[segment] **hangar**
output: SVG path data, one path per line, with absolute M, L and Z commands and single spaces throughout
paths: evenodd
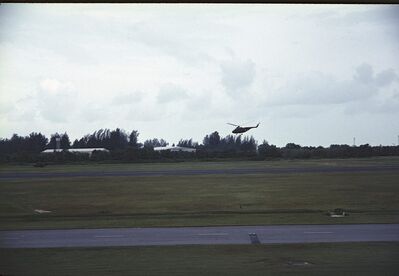
M 42 153 L 46 154 L 50 153 L 66 151 L 68 152 L 80 154 L 89 154 L 90 157 L 94 151 L 104 151 L 108 152 L 110 151 L 104 148 L 71 148 L 69 149 L 47 149 L 41 152 Z
M 186 152 L 196 152 L 196 149 L 194 148 L 183 147 L 177 146 L 167 146 L 163 147 L 154 147 L 154 151 L 163 151 L 170 150 L 172 152 L 177 152 L 181 151 Z

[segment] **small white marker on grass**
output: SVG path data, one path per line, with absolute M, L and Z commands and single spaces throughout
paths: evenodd
M 120 238 L 125 236 L 123 235 L 105 235 L 101 236 L 93 236 L 96 238 Z
M 306 234 L 331 234 L 334 232 L 303 232 Z
M 52 211 L 43 210 L 39 209 L 35 209 L 34 212 L 38 214 L 52 213 L 50 212 Z
M 217 236 L 230 235 L 227 233 L 201 233 L 197 235 L 204 236 Z

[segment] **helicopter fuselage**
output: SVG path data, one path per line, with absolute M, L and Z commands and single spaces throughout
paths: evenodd
M 252 128 L 257 128 L 259 126 L 259 122 L 256 126 L 250 127 L 244 127 L 238 126 L 231 132 L 235 134 L 242 133 L 246 132 Z
M 231 132 L 235 134 L 243 133 L 249 130 L 250 129 L 254 127 L 237 127 Z
M 228 124 L 235 126 L 237 127 L 232 131 L 232 133 L 237 134 L 243 133 L 253 128 L 257 128 L 259 126 L 259 122 L 256 126 L 244 127 L 243 127 L 229 123 Z

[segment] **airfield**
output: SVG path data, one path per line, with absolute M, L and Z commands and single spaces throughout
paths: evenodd
M 0 221 L 1 257 L 5 262 L 1 264 L 0 274 L 28 274 L 25 269 L 31 269 L 35 275 L 66 274 L 128 274 L 133 271 L 146 275 L 167 274 L 235 274 L 272 275 L 277 273 L 314 274 L 351 272 L 372 275 L 383 273 L 393 275 L 399 268 L 397 261 L 399 254 L 398 236 L 399 210 L 399 157 L 384 158 L 301 160 L 160 163 L 156 164 L 88 164 L 53 165 L 38 169 L 30 165 L 5 165 L 0 168 Z M 31 235 L 43 235 L 42 242 L 51 236 L 47 230 L 62 234 L 56 239 L 62 246 L 36 246 L 41 248 L 4 248 L 23 241 L 35 243 Z M 68 241 L 66 233 L 75 232 L 95 234 Z M 329 217 L 329 212 L 337 208 L 345 210 L 347 217 Z M 161 238 L 166 238 L 166 244 L 150 242 Z M 19 257 L 27 261 L 21 266 L 18 262 Z M 89 247 L 92 240 L 98 243 L 94 248 Z M 178 234 L 167 236 L 168 230 Z M 133 231 L 143 231 L 144 237 Z M 121 231 L 132 231 L 125 236 Z M 141 241 L 134 245 L 135 237 Z M 101 230 L 106 234 L 95 233 Z M 21 237 L 23 232 L 28 239 Z M 236 237 L 237 241 L 229 240 Z

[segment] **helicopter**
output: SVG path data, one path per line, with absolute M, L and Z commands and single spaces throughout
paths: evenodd
M 236 126 L 236 128 L 231 132 L 235 134 L 243 133 L 253 128 L 257 128 L 258 127 L 260 123 L 259 123 L 255 126 L 248 127 L 244 127 L 234 124 L 230 123 L 226 123 L 233 126 Z

